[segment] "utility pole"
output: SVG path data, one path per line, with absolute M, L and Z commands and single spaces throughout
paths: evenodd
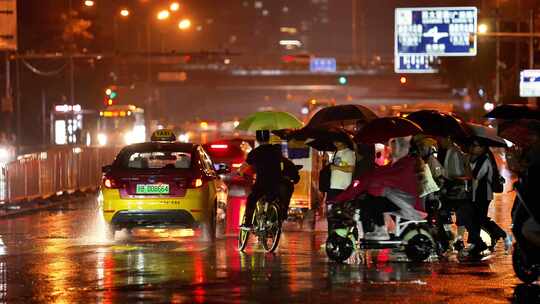
M 71 137 L 71 144 L 76 144 L 76 137 L 75 139 L 76 134 L 75 129 L 77 125 L 76 120 L 75 112 L 73 111 L 75 103 L 75 92 L 74 59 L 73 55 L 74 51 L 72 47 L 69 51 L 68 63 L 69 67 L 69 85 L 70 89 L 69 96 L 71 108 L 72 109 L 71 114 L 71 128 L 72 132 L 68 138 L 69 143 Z M 72 4 L 72 0 L 69 0 L 69 21 L 71 27 L 72 19 L 72 10 L 73 12 Z M 70 124 L 68 121 L 68 127 Z M 72 41 L 74 45 L 74 43 L 76 42 Z
M 529 39 L 529 69 L 534 69 L 534 33 L 534 17 L 533 10 L 530 10 L 529 19 L 530 36 Z
M 517 40 L 515 40 L 515 52 L 514 50 L 515 56 L 515 61 L 514 66 L 515 64 L 516 70 L 515 75 L 520 75 L 521 69 L 520 62 L 521 64 L 521 41 Z M 518 13 L 516 25 L 516 32 L 520 32 L 522 31 L 521 27 L 523 15 L 522 10 L 522 0 L 517 0 L 517 11 Z
M 500 37 L 496 37 L 496 74 L 495 95 L 494 100 L 497 105 L 500 103 L 501 92 L 500 73 Z M 496 32 L 500 32 L 500 1 L 498 0 L 496 2 Z
M 72 139 L 75 135 L 75 129 L 76 125 L 75 118 L 75 112 L 73 111 L 75 103 L 75 89 L 74 76 L 74 60 L 73 55 L 70 51 L 69 58 L 69 63 L 70 93 L 70 101 L 72 112 L 71 118 L 72 132 Z M 75 143 L 75 140 L 72 140 L 72 143 Z
M 21 104 L 21 77 L 20 60 L 18 57 L 16 60 L 16 135 L 17 151 L 17 155 L 21 154 L 22 148 L 22 132 L 21 119 L 22 117 L 21 113 L 22 109 Z
M 368 39 L 367 38 L 366 19 L 366 15 L 364 7 L 361 4 L 360 9 L 360 38 L 361 36 L 360 43 L 360 58 L 363 66 L 367 66 L 368 62 L 369 62 L 368 53 L 367 43 Z
M 146 110 L 146 115 L 148 119 L 145 119 L 145 123 L 148 130 L 150 129 L 150 121 L 152 117 L 153 113 L 152 106 L 152 68 L 151 63 L 152 65 L 151 44 L 151 33 L 150 22 L 148 19 L 145 26 L 146 28 L 146 35 L 147 67 L 147 92 L 146 107 L 145 112 Z
M 12 108 L 12 104 L 11 100 L 12 92 L 11 83 L 10 62 L 9 57 L 9 53 L 7 50 L 5 53 L 6 76 L 5 93 L 5 105 L 6 109 L 1 109 L 6 111 L 7 112 L 12 112 L 12 109 L 11 110 L 8 108 Z
M 531 9 L 529 13 L 529 29 L 530 33 L 529 44 L 529 69 L 534 69 L 534 11 Z M 528 99 L 528 103 L 534 105 L 536 105 L 536 97 L 529 97 Z
M 351 21 L 352 29 L 352 58 L 353 64 L 357 63 L 358 61 L 358 57 L 357 28 L 357 19 L 358 15 L 357 8 L 358 8 L 357 1 L 359 0 L 352 0 L 352 23 Z
M 0 1 L 0 39 L 1 51 L 5 51 L 5 95 L 0 98 L 0 113 L 3 120 L 0 124 L 0 129 L 5 129 L 8 133 L 12 133 L 13 129 L 13 121 L 14 117 L 13 104 L 13 94 L 11 72 L 10 52 L 16 52 L 18 44 L 17 29 L 17 0 L 7 0 L 5 1 Z
M 47 138 L 47 105 L 46 94 L 44 89 L 43 88 L 41 92 L 42 102 L 41 113 L 42 133 L 42 144 L 44 148 L 47 147 L 48 143 Z

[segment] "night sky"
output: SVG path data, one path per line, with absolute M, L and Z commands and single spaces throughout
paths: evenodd
M 269 16 L 261 16 L 254 7 L 255 0 L 230 0 L 226 1 L 208 0 L 185 0 L 182 15 L 192 18 L 203 29 L 198 33 L 194 28 L 193 33 L 178 33 L 172 21 L 167 24 L 157 24 L 156 20 L 152 20 L 153 48 L 160 48 L 158 38 L 163 37 L 165 50 L 189 51 L 227 48 L 248 53 L 264 53 L 270 51 L 264 40 L 279 39 L 277 31 L 281 25 L 292 25 L 300 27 L 303 21 L 311 22 L 311 30 L 306 34 L 311 43 L 311 48 L 303 51 L 324 55 L 347 56 L 351 51 L 351 0 L 328 0 L 328 23 L 316 26 L 317 9 L 312 0 L 285 1 L 281 0 L 263 1 L 263 8 L 268 8 Z M 106 50 L 112 47 L 114 13 L 123 7 L 132 8 L 133 12 L 128 21 L 117 20 L 121 44 L 130 44 L 134 47 L 140 47 L 145 37 L 144 21 L 148 14 L 155 13 L 157 9 L 167 7 L 168 1 L 143 1 L 139 0 L 111 1 L 96 0 L 96 7 L 86 9 L 79 0 L 72 0 L 73 8 L 79 12 L 78 17 L 92 21 L 89 31 L 96 37 L 86 46 L 95 51 Z M 387 57 L 393 54 L 393 16 L 395 7 L 454 5 L 474 5 L 480 1 L 466 0 L 409 1 L 389 0 L 358 0 L 358 8 L 359 18 L 365 17 L 365 27 L 359 30 L 359 35 L 366 33 L 366 39 L 358 40 L 365 43 L 368 56 L 379 55 Z M 69 2 L 65 0 L 19 0 L 20 36 L 21 50 L 53 50 L 58 47 L 62 28 L 61 13 L 66 11 Z M 286 15 L 279 10 L 286 6 L 290 11 Z M 271 51 L 275 43 L 270 45 Z M 334 48 L 329 48 L 330 43 Z
M 337 57 L 338 62 L 349 62 L 352 54 L 351 0 L 189 0 L 181 1 L 183 9 L 166 22 L 159 22 L 154 17 L 159 9 L 166 8 L 171 1 L 153 0 L 95 0 L 97 6 L 90 8 L 84 7 L 82 0 L 72 0 L 72 6 L 77 12 L 73 19 L 82 19 L 91 23 L 88 32 L 94 39 L 76 39 L 76 51 L 112 54 L 126 52 L 147 52 L 147 28 L 151 36 L 150 51 L 155 52 L 191 52 L 225 50 L 241 53 L 235 62 L 272 66 L 281 62 L 282 55 L 289 54 L 308 53 L 312 55 Z M 480 5 L 481 0 L 416 0 L 412 1 L 386 0 L 358 0 L 358 44 L 360 55 L 369 60 L 379 55 L 387 63 L 391 63 L 394 43 L 394 11 L 396 7 L 433 6 L 459 6 Z M 68 21 L 62 19 L 69 6 L 69 0 L 26 0 L 18 2 L 20 52 L 54 52 L 66 50 L 70 47 L 61 37 Z M 40 109 L 43 93 L 49 105 L 67 102 L 69 83 L 66 73 L 46 78 L 36 75 L 22 66 L 21 87 L 21 101 L 29 108 Z M 103 88 L 111 83 L 110 69 L 111 61 L 77 61 L 76 72 L 76 101 L 87 108 L 96 108 L 101 104 Z M 35 60 L 31 63 L 44 70 L 53 70 L 65 63 L 60 60 Z M 279 39 L 300 39 L 304 44 L 301 49 L 286 50 L 278 45 Z M 193 19 L 193 28 L 187 32 L 180 32 L 174 23 L 183 17 Z M 23 125 L 31 125 L 40 118 L 40 110 L 23 116 Z M 289 36 L 279 31 L 284 25 L 298 29 L 298 33 Z M 124 7 L 129 8 L 131 13 L 128 19 L 122 19 L 117 12 Z M 26 130 L 30 142 L 38 140 L 39 134 Z

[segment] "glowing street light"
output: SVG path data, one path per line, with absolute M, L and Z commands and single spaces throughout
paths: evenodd
M 402 84 L 406 84 L 407 82 L 407 78 L 405 76 L 401 76 L 400 79 L 400 83 Z
M 180 8 L 180 4 L 178 2 L 174 2 L 172 3 L 171 3 L 169 8 L 171 12 L 172 11 L 178 11 Z
M 478 33 L 481 34 L 486 34 L 488 30 L 488 26 L 485 24 L 480 24 L 478 27 Z
M 169 18 L 170 14 L 171 13 L 167 10 L 163 10 L 159 12 L 158 11 L 157 18 L 159 20 L 165 20 Z
M 123 9 L 120 11 L 120 15 L 124 17 L 128 17 L 130 13 L 128 9 Z
M 484 106 L 483 107 L 486 112 L 490 112 L 491 111 L 495 108 L 495 104 L 491 102 L 487 101 L 489 102 L 484 103 Z
M 178 26 L 180 30 L 186 30 L 190 28 L 191 26 L 191 21 L 188 19 L 183 19 L 179 22 Z
M 93 7 L 95 4 L 95 2 L 91 0 L 86 0 L 85 2 L 84 0 L 84 5 L 88 7 Z

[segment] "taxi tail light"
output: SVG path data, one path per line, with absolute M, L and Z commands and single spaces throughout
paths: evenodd
M 106 188 L 112 189 L 116 189 L 121 188 L 121 184 L 115 179 L 110 177 L 104 177 L 103 180 L 103 186 Z
M 200 178 L 195 178 L 191 181 L 190 188 L 198 188 L 203 186 L 203 180 Z
M 226 144 L 212 144 L 210 147 L 211 149 L 216 150 L 224 150 L 228 149 L 228 145 Z
M 236 159 L 232 161 L 231 167 L 235 169 L 239 169 L 245 161 L 245 158 L 236 158 Z

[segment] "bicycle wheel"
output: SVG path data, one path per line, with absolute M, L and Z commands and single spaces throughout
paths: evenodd
M 263 246 L 266 252 L 269 253 L 274 252 L 277 248 L 279 243 L 281 232 L 281 224 L 279 216 L 279 209 L 275 204 L 271 204 L 268 208 L 266 212 L 266 220 L 264 224 L 265 226 L 264 238 L 262 241 Z
M 246 247 L 249 239 L 250 230 L 248 230 L 240 228 L 238 238 L 238 250 L 243 252 Z M 255 218 L 256 216 L 256 212 L 254 212 L 252 219 L 252 223 L 255 228 L 256 222 Z

